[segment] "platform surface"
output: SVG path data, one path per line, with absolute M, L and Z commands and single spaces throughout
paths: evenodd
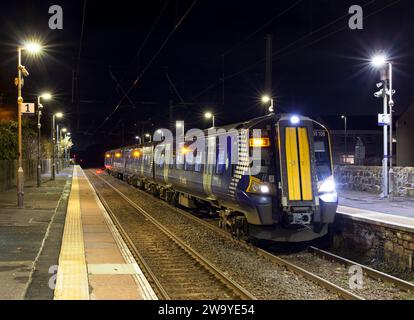
M 414 199 L 396 197 L 393 202 L 388 199 L 383 199 L 378 195 L 368 193 L 351 191 L 339 191 L 339 201 L 338 214 L 344 214 L 357 220 L 370 221 L 378 224 L 390 226 L 395 226 L 399 228 L 406 229 L 413 232 L 414 230 Z
M 157 298 L 149 284 L 101 203 L 89 181 L 80 167 L 75 166 L 71 194 L 69 200 L 58 270 L 56 283 L 55 300 L 149 300 Z
M 69 193 L 72 173 L 72 168 L 67 168 L 56 176 L 56 180 L 52 181 L 45 179 L 40 188 L 36 188 L 36 181 L 25 182 L 25 188 L 24 209 L 17 208 L 16 188 L 0 192 L 0 300 L 40 299 L 44 300 L 53 299 L 53 291 L 49 287 L 49 280 L 54 275 L 50 273 L 52 267 L 57 264 L 61 234 L 59 223 L 64 217 L 66 210 L 66 199 Z

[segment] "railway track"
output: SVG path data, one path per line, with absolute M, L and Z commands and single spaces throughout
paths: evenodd
M 130 199 L 111 184 L 95 174 L 89 176 L 95 191 L 113 220 L 119 231 L 156 292 L 158 297 L 165 300 L 204 299 L 212 300 L 216 299 L 225 300 L 256 300 L 252 294 L 231 279 L 205 258 L 157 221 L 144 209 Z M 113 205 L 108 203 L 108 199 L 118 202 L 117 214 L 113 209 Z M 105 187 L 111 189 L 111 195 L 105 194 Z M 101 187 L 97 187 L 97 181 L 101 182 Z M 135 214 L 131 220 L 131 212 Z M 124 208 L 123 213 L 122 212 L 119 207 Z M 128 230 L 124 225 L 128 223 Z
M 215 225 L 178 208 L 169 205 L 163 202 L 166 207 L 200 225 L 211 230 L 230 241 L 232 241 L 243 247 L 289 271 L 306 279 L 311 281 L 319 286 L 340 297 L 347 300 L 362 300 L 374 298 L 384 299 L 402 298 L 411 298 L 411 294 L 414 293 L 414 285 L 410 283 L 340 257 L 314 247 L 310 247 L 308 252 L 306 252 L 307 258 L 303 259 L 303 257 L 298 258 L 294 255 L 291 257 L 285 257 L 277 256 L 270 252 L 253 246 L 243 241 L 235 239 L 231 234 Z M 323 272 L 318 272 L 315 261 L 312 262 L 311 256 L 316 256 L 322 259 L 333 261 L 338 265 L 346 266 L 348 267 L 357 265 L 361 267 L 365 275 L 370 278 L 368 292 L 363 290 L 354 291 L 349 289 L 349 281 L 337 281 L 336 269 L 331 265 L 329 266 L 330 270 L 326 270 Z M 142 191 L 134 189 L 133 190 L 146 197 L 154 198 Z M 379 290 L 385 290 L 384 284 L 391 284 L 383 296 Z M 135 203 L 119 190 L 113 186 L 112 187 L 115 191 Z M 328 271 L 332 274 L 327 276 Z M 124 183 L 119 181 L 119 185 Z M 346 278 L 349 280 L 349 274 Z M 99 178 L 107 183 L 104 179 Z M 400 293 L 408 293 L 406 295 Z

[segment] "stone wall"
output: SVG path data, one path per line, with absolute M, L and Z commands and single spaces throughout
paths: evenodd
M 381 193 L 382 177 L 382 168 L 375 166 L 339 166 L 335 166 L 335 179 L 338 189 L 361 191 L 373 193 Z M 414 197 L 414 167 L 395 167 L 394 170 L 395 180 L 394 191 L 396 196 Z
M 364 257 L 368 260 L 386 264 L 389 268 L 393 268 L 402 271 L 413 271 L 414 239 L 414 230 L 406 228 L 378 223 L 371 221 L 365 221 L 352 218 L 346 215 L 338 214 L 335 224 L 334 231 L 334 242 L 336 246 L 350 250 L 354 253 Z

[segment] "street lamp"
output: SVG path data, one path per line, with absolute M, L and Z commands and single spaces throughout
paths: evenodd
M 274 100 L 273 98 L 268 96 L 269 95 L 266 95 L 262 97 L 262 101 L 265 105 L 266 104 L 270 103 L 269 112 L 272 113 L 274 112 Z
M 37 168 L 37 187 L 40 187 L 41 183 L 41 119 L 43 106 L 41 103 L 41 99 L 48 100 L 52 99 L 52 95 L 49 93 L 45 93 L 43 94 L 38 96 L 37 100 L 38 104 L 38 121 L 37 125 L 38 129 L 38 147 Z
M 394 178 L 393 165 L 393 112 L 394 104 L 393 95 L 395 94 L 395 90 L 393 90 L 393 83 L 392 64 L 386 56 L 382 54 L 373 57 L 371 62 L 374 67 L 381 70 L 381 83 L 377 85 L 379 88 L 383 87 L 381 90 L 375 93 L 375 97 L 383 98 L 384 117 L 386 121 L 384 121 L 384 147 L 383 170 L 383 192 L 382 196 L 385 197 L 389 196 L 390 200 L 393 201 Z M 389 139 L 388 136 L 388 124 L 390 126 Z M 390 168 L 388 172 L 388 158 L 390 162 Z M 390 155 L 388 155 L 388 139 L 389 141 L 389 147 Z M 389 95 L 389 101 L 387 100 Z
M 61 143 L 62 145 L 62 139 L 65 139 L 66 137 L 66 133 L 68 132 L 67 128 L 62 128 L 59 133 L 59 142 L 58 146 L 61 146 L 60 147 L 61 150 L 62 148 Z M 64 146 L 63 153 L 63 167 L 62 169 L 66 167 L 67 163 L 66 162 L 67 158 L 66 153 L 67 155 L 67 148 L 68 147 Z M 60 151 L 58 154 L 58 158 L 60 158 Z M 59 147 L 58 147 L 58 151 L 59 151 Z M 63 136 L 62 134 L 63 132 Z
M 210 112 L 206 112 L 205 114 L 205 118 L 208 119 L 212 119 L 212 128 L 215 128 L 215 115 Z
M 24 44 L 24 46 L 18 47 L 18 76 L 15 82 L 18 88 L 18 96 L 17 100 L 18 110 L 18 161 L 17 184 L 17 200 L 19 209 L 24 207 L 24 174 L 22 156 L 22 114 L 21 107 L 24 101 L 22 96 L 23 76 L 27 77 L 29 74 L 26 68 L 22 64 L 22 51 L 26 51 L 29 53 L 35 54 L 40 52 L 41 48 L 40 44 L 32 42 Z
M 56 160 L 55 162 L 56 154 L 56 118 L 59 119 L 63 118 L 63 113 L 59 112 L 52 115 L 52 144 L 53 148 L 52 157 L 52 180 L 55 180 L 56 170 Z
M 347 116 L 343 115 L 342 114 L 341 119 L 345 120 L 344 121 L 344 127 L 345 131 L 344 129 L 345 135 L 345 155 L 347 159 L 348 156 L 348 152 L 347 143 L 348 139 L 347 132 Z

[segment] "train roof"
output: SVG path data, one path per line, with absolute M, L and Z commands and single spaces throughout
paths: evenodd
M 264 116 L 256 118 L 242 122 L 234 123 L 222 126 L 218 126 L 214 129 L 223 129 L 227 131 L 234 129 L 238 130 L 243 129 L 248 129 L 255 126 L 260 123 L 267 120 L 272 119 L 272 118 L 277 121 L 283 118 L 289 118 L 293 114 L 269 114 Z M 138 144 L 127 146 L 122 147 L 115 149 L 107 151 L 108 152 L 112 152 L 121 151 L 124 149 L 131 149 L 149 147 L 153 146 L 161 142 L 159 141 L 157 142 L 151 142 L 139 145 Z M 304 116 L 299 116 L 304 119 L 310 120 L 310 118 Z M 206 134 L 207 133 L 210 128 L 203 130 Z

